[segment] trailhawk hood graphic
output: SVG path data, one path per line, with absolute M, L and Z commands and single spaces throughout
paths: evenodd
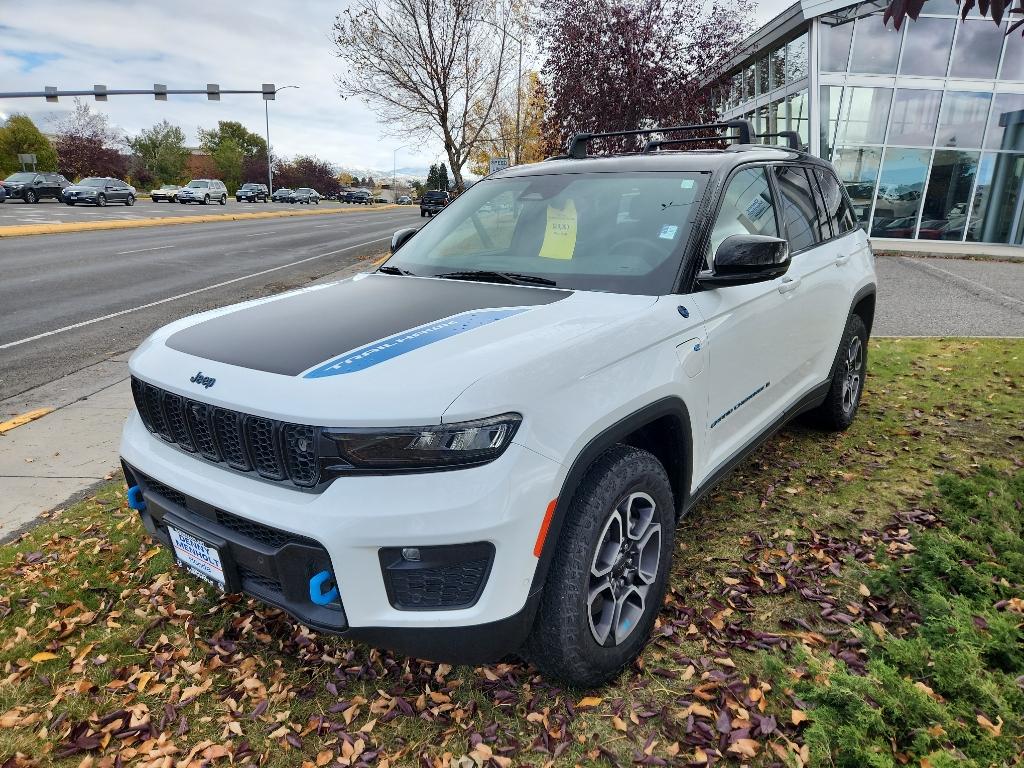
M 571 292 L 497 284 L 373 275 L 361 280 L 345 281 L 320 290 L 299 292 L 208 319 L 172 334 L 166 341 L 167 347 L 208 360 L 278 374 L 316 378 L 363 370 L 424 346 L 571 296 Z

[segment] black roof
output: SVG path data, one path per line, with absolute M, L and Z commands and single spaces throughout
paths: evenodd
M 736 166 L 755 161 L 799 161 L 827 166 L 826 162 L 810 154 L 785 148 L 768 145 L 732 145 L 722 150 L 689 150 L 685 151 L 661 150 L 656 152 L 589 156 L 583 159 L 555 158 L 543 162 L 525 165 L 512 166 L 492 174 L 489 178 L 509 178 L 525 176 L 571 173 L 683 171 L 696 172 L 726 173 Z

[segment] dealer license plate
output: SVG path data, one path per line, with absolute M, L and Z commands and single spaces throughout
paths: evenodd
M 225 588 L 225 576 L 219 552 L 217 548 L 188 533 L 179 530 L 169 525 L 168 530 L 178 562 L 190 571 L 222 590 Z

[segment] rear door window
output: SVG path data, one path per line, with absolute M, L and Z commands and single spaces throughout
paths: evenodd
M 830 221 L 833 235 L 838 237 L 856 228 L 856 219 L 839 181 L 833 172 L 825 168 L 814 168 L 813 172 L 816 177 L 821 190 L 824 203 L 824 212 Z
M 782 198 L 783 217 L 790 247 L 793 252 L 798 252 L 814 246 L 829 237 L 828 225 L 820 214 L 810 178 L 803 167 L 795 165 L 780 165 L 773 168 L 777 185 Z M 824 237 L 821 231 L 824 226 Z

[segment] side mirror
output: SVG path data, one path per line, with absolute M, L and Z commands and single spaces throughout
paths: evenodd
M 736 235 L 728 236 L 719 246 L 714 256 L 712 270 L 698 273 L 696 282 L 703 288 L 712 288 L 742 285 L 773 280 L 785 274 L 790 266 L 789 244 L 781 238 L 759 235 Z
M 392 238 L 390 250 L 392 254 L 393 254 L 403 246 L 414 235 L 418 232 L 418 228 L 405 228 L 395 232 Z
M 44 183 L 42 179 L 38 178 L 34 180 L 33 184 L 37 186 L 41 186 Z

